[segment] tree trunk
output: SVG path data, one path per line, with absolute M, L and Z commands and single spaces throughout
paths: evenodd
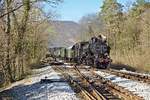
M 6 60 L 5 71 L 6 73 L 4 74 L 9 74 L 5 76 L 9 79 L 9 81 L 13 81 L 12 75 L 11 72 L 11 65 L 10 52 L 10 40 L 11 36 L 10 31 L 11 27 L 10 24 L 10 14 L 7 14 L 6 17 L 6 27 L 5 31 L 6 35 Z M 6 7 L 6 12 L 10 12 L 9 11 L 11 0 L 7 0 L 5 1 Z
M 25 69 L 24 62 L 24 55 L 25 57 L 24 48 L 24 38 L 27 26 L 28 17 L 29 17 L 30 4 L 30 0 L 23 0 L 23 4 L 24 8 L 23 15 L 21 22 L 22 22 L 18 30 L 18 46 L 17 50 L 18 54 L 18 63 L 20 75 L 21 76 L 25 74 L 25 70 L 24 67 Z

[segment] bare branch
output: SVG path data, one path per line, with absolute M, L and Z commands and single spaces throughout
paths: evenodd
M 31 3 L 42 2 L 46 2 L 52 5 L 49 5 L 53 7 L 55 6 L 53 5 L 58 5 L 59 2 L 62 2 L 62 0 L 34 0 L 36 1 L 31 1 Z M 1 15 L 0 14 L 0 18 L 1 18 L 7 15 L 8 14 L 13 12 L 19 9 L 24 5 L 22 4 L 17 7 L 13 9 L 12 9 L 6 13 L 5 13 Z
M 11 13 L 21 8 L 23 5 L 22 5 L 18 6 L 18 7 L 11 10 L 6 13 L 5 13 L 1 15 L 0 14 L 0 18 L 4 17 L 5 16 L 10 13 Z

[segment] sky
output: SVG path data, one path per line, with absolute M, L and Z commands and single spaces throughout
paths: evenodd
M 104 0 L 64 0 L 64 2 L 59 5 L 58 6 L 56 9 L 57 14 L 61 15 L 56 19 L 59 20 L 66 20 L 78 22 L 82 17 L 88 14 L 94 13 L 98 13 L 100 10 L 101 5 L 102 7 L 103 1 Z M 125 4 L 127 3 L 125 2 L 129 0 L 118 0 L 120 3 Z M 135 0 L 130 0 L 133 1 Z
M 101 7 L 103 1 L 101 0 L 63 0 L 65 1 L 61 4 L 59 6 L 57 9 L 57 13 L 61 14 L 60 15 L 60 19 L 63 20 L 70 20 L 77 21 L 83 16 L 91 13 L 95 13 L 99 12 L 100 8 L 100 5 Z

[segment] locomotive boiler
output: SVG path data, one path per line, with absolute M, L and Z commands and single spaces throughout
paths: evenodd
M 110 64 L 112 60 L 111 60 L 109 56 L 110 50 L 110 48 L 106 41 L 106 39 L 104 39 L 100 36 L 98 37 L 93 37 L 88 41 L 84 42 L 80 42 L 74 45 L 72 49 L 74 52 L 74 60 L 76 63 L 88 65 L 93 66 L 99 68 L 107 68 Z

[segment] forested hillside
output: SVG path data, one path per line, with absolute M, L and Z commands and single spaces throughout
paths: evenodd
M 57 47 L 61 46 L 66 47 L 73 45 L 78 41 L 80 40 L 78 39 L 80 35 L 80 30 L 81 28 L 79 24 L 75 22 L 71 21 L 54 21 L 50 22 L 51 26 L 51 30 L 53 30 L 53 31 L 49 33 L 54 35 L 53 37 L 55 38 L 51 39 L 50 38 L 49 44 L 50 42 L 49 46 L 53 47 L 53 46 Z

